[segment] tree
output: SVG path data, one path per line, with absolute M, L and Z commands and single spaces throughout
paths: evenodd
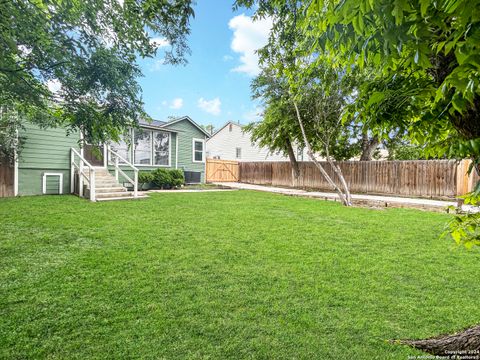
M 342 114 L 353 91 L 354 77 L 346 76 L 344 72 L 320 65 L 315 67 L 310 67 L 309 58 L 305 59 L 296 59 L 295 66 L 288 69 L 293 103 L 303 139 L 307 149 L 307 153 L 328 183 L 332 186 L 345 206 L 351 206 L 351 194 L 347 183 L 340 168 L 331 154 L 330 150 L 340 137 L 342 125 Z M 323 155 L 338 179 L 338 185 L 315 157 L 317 151 Z M 301 106 L 304 112 L 307 116 L 302 115 Z
M 298 145 L 302 146 L 303 142 L 299 140 L 299 128 L 295 117 L 295 113 L 290 100 L 288 80 L 272 66 L 264 65 L 261 72 L 251 83 L 252 94 L 252 98 L 258 100 L 262 101 L 264 108 L 263 117 L 261 122 L 248 124 L 244 130 L 250 133 L 252 141 L 258 143 L 260 146 L 268 148 L 271 152 L 280 152 L 288 156 L 292 166 L 293 182 L 293 187 L 300 176 L 300 170 L 293 147 L 294 142 Z
M 0 2 L 0 104 L 7 104 L 23 118 L 44 126 L 64 126 L 69 131 L 84 131 L 87 140 L 93 143 L 100 143 L 110 139 L 116 140 L 126 127 L 138 125 L 138 120 L 149 116 L 144 112 L 140 88 L 136 79 L 141 73 L 136 63 L 136 57 L 153 57 L 161 46 L 165 51 L 164 57 L 166 63 L 176 64 L 185 62 L 185 56 L 189 51 L 185 38 L 189 33 L 189 19 L 193 15 L 192 0 L 157 1 L 153 0 L 85 0 L 45 1 L 15 0 Z
M 215 132 L 215 126 L 213 124 L 210 124 L 206 125 L 201 125 L 201 126 L 205 131 L 211 135 Z
M 16 154 L 22 147 L 24 139 L 18 136 L 18 130 L 23 127 L 21 120 L 16 112 L 6 105 L 0 106 L 0 165 L 12 165 L 14 162 Z

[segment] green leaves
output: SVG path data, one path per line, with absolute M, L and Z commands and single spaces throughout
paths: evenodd
M 189 30 L 189 19 L 193 15 L 192 0 L 159 1 L 155 0 L 126 1 L 110 0 L 85 0 L 39 1 L 15 0 L 0 2 L 0 37 L 2 41 L 0 48 L 0 104 L 13 104 L 27 119 L 38 123 L 37 112 L 42 114 L 42 124 L 67 126 L 70 131 L 81 128 L 85 130 L 90 141 L 96 143 L 114 137 L 126 127 L 147 116 L 144 111 L 137 79 L 141 74 L 135 62 L 138 57 L 153 57 L 159 49 L 151 40 L 153 36 L 161 37 L 170 44 L 163 54 L 166 61 L 173 64 L 184 63 L 189 50 L 186 41 Z M 47 84 L 58 84 L 59 90 L 51 91 Z

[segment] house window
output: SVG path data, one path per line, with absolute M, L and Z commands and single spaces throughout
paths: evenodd
M 204 156 L 204 140 L 198 139 L 193 139 L 193 162 L 203 162 L 205 161 Z
M 229 124 L 229 132 L 232 132 L 232 128 L 233 128 L 232 124 Z
M 170 152 L 170 137 L 169 133 L 158 131 L 154 131 L 142 129 L 136 129 L 134 132 L 133 148 L 134 152 L 134 161 L 136 165 L 146 165 L 169 166 Z
M 170 137 L 168 133 L 162 132 L 155 132 L 154 130 L 153 135 L 154 157 L 154 165 L 160 165 L 169 166 L 169 143 L 170 143 L 169 139 Z
M 152 132 L 143 129 L 139 129 L 134 131 L 134 156 L 135 164 L 142 165 L 151 165 L 152 156 Z
M 236 150 L 236 157 L 237 159 L 241 159 L 241 148 L 237 147 Z
M 124 159 L 130 162 L 131 161 L 130 156 L 130 144 L 126 142 L 124 137 L 121 137 L 119 142 L 110 144 L 110 148 L 120 156 Z M 115 159 L 109 159 L 109 163 L 112 164 L 114 163 Z M 121 164 L 125 163 L 124 161 L 119 158 L 119 164 Z

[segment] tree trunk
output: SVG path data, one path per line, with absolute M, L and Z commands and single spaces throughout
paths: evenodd
M 362 136 L 362 153 L 360 159 L 360 161 L 371 161 L 373 153 L 380 143 L 378 137 L 374 136 L 374 137 L 370 139 L 367 132 L 364 132 Z
M 291 142 L 289 138 L 287 138 L 286 141 L 287 150 L 289 158 L 292 168 L 292 186 L 296 187 L 299 178 L 300 176 L 300 172 L 299 165 L 296 159 L 296 158 Z
M 297 117 L 301 130 L 304 141 L 307 148 L 307 153 L 321 173 L 326 180 L 332 187 L 337 193 L 343 205 L 347 206 L 351 206 L 351 199 L 349 190 L 342 173 L 338 166 L 330 160 L 329 162 L 332 167 L 339 177 L 346 192 L 346 194 L 338 187 L 315 157 L 311 147 L 310 143 L 307 138 L 302 119 L 297 105 L 295 101 L 293 101 L 296 112 Z
M 406 340 L 394 341 L 401 344 L 405 344 L 431 354 L 443 356 L 450 355 L 450 356 L 454 355 L 465 356 L 470 355 L 472 356 L 479 355 L 480 347 L 480 325 L 452 335 L 446 335 L 423 340 Z

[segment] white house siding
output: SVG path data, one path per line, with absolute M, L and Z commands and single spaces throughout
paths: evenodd
M 280 153 L 271 153 L 267 148 L 263 148 L 258 146 L 252 142 L 248 133 L 244 133 L 241 126 L 235 123 L 229 122 L 209 139 L 206 142 L 207 158 L 215 158 L 225 160 L 250 161 L 288 161 L 289 159 Z M 240 158 L 237 157 L 237 148 L 241 148 L 241 154 Z M 307 160 L 306 152 L 303 151 L 304 159 Z M 297 160 L 303 160 L 301 157 Z

